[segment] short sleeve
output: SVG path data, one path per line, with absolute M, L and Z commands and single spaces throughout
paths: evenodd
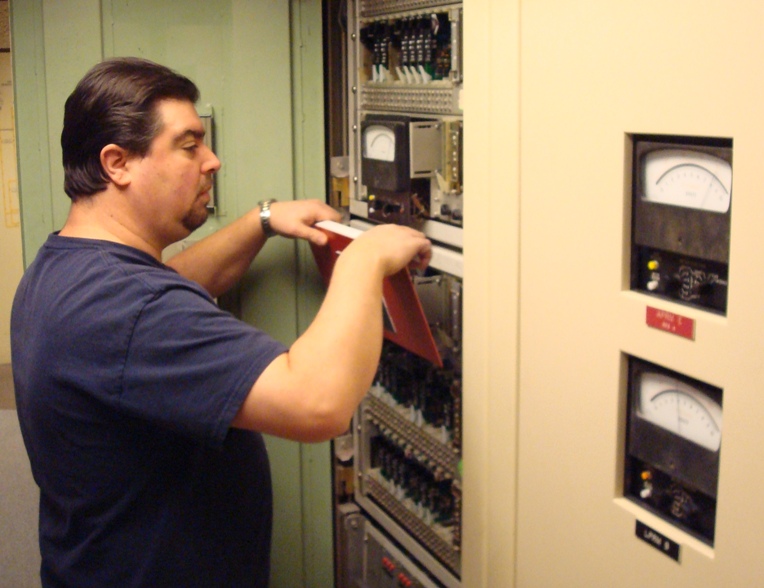
M 138 317 L 127 350 L 120 403 L 127 412 L 182 433 L 203 438 L 213 445 L 222 444 L 232 421 L 243 401 L 261 373 L 275 358 L 286 351 L 286 347 L 263 332 L 237 319 L 221 309 L 207 296 L 193 287 L 176 284 L 162 289 L 145 304 Z

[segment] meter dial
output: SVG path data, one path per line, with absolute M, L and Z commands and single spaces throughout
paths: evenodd
M 690 149 L 658 149 L 647 153 L 644 157 L 642 165 L 643 181 L 643 191 L 642 198 L 646 201 L 726 214 L 730 207 L 732 175 L 731 165 L 728 161 L 711 154 Z
M 711 451 L 718 451 L 720 447 L 722 422 L 722 409 L 720 405 L 704 393 L 678 380 L 659 373 L 646 372 L 641 375 L 637 414 L 641 418 Z
M 366 158 L 381 161 L 393 162 L 395 158 L 395 136 L 394 132 L 391 128 L 381 125 L 371 125 L 365 129 L 363 137 L 363 154 Z

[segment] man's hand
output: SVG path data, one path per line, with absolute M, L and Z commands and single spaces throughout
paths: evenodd
M 319 246 L 325 245 L 328 237 L 320 230 L 313 228 L 314 224 L 320 221 L 329 220 L 337 222 L 341 221 L 341 214 L 326 204 L 317 200 L 299 200 L 297 201 L 274 202 L 270 206 L 271 215 L 270 220 L 270 227 L 278 234 L 285 237 L 304 239 Z
M 361 256 L 366 259 L 366 264 L 371 267 L 378 263 L 383 276 L 388 276 L 394 274 L 407 266 L 413 269 L 423 269 L 427 267 L 431 258 L 431 244 L 424 234 L 412 228 L 404 226 L 391 224 L 386 224 L 373 227 L 361 235 L 350 244 L 340 258 L 349 254 L 355 256 Z

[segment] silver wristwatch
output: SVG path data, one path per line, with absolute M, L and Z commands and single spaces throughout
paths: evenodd
M 270 205 L 278 200 L 272 199 L 263 201 L 259 202 L 260 211 L 259 215 L 263 232 L 266 238 L 267 239 L 276 235 L 276 233 L 271 226 L 270 220 L 271 219 Z

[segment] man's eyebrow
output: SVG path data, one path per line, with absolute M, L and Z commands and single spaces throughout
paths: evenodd
M 190 138 L 200 141 L 204 139 L 205 133 L 204 131 L 189 129 L 174 137 L 174 143 L 179 144 Z

